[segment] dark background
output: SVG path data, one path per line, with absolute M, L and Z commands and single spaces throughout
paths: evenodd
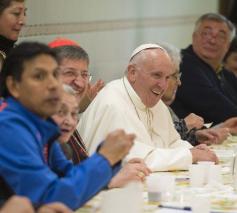
M 219 0 L 219 12 L 224 15 L 229 19 L 237 26 L 237 0 Z

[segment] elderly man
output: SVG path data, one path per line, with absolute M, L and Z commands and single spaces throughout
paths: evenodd
M 95 97 L 98 91 L 103 87 L 103 81 L 98 81 L 90 88 L 89 79 L 90 75 L 88 71 L 89 61 L 89 57 L 87 53 L 83 48 L 78 46 L 78 44 L 71 40 L 65 39 L 56 39 L 48 45 L 53 47 L 57 54 L 59 58 L 59 66 L 60 64 L 59 74 L 64 84 L 68 85 L 74 89 L 77 98 L 79 102 L 79 109 L 82 107 L 81 102 L 87 100 L 87 104 L 91 103 L 91 99 Z M 131 181 L 144 181 L 145 176 L 149 175 L 150 171 L 145 164 L 142 159 L 131 159 L 118 173 L 118 174 L 113 177 L 108 185 L 109 188 L 122 187 Z M 73 134 L 67 142 L 67 146 L 71 151 L 71 156 L 66 156 L 76 164 L 80 163 L 88 158 L 88 153 L 83 141 L 78 131 L 76 129 Z M 84 107 L 88 107 L 87 106 L 83 104 Z M 62 119 L 63 115 L 59 117 Z M 91 97 L 88 99 L 87 97 Z
M 220 15 L 210 13 L 212 14 L 206 14 L 202 16 L 197 20 L 193 34 L 192 41 L 192 45 L 182 51 L 183 57 L 183 61 L 181 64 L 180 68 L 182 84 L 177 92 L 176 99 L 171 107 L 176 112 L 179 117 L 183 118 L 192 112 L 201 116 L 204 118 L 205 122 L 214 122 L 214 124 L 222 122 L 231 117 L 237 116 L 237 95 L 236 86 L 230 82 L 237 82 L 233 74 L 221 68 L 223 58 L 228 50 L 231 41 L 235 34 L 235 29 L 232 23 L 224 17 Z
M 176 129 L 179 133 L 182 139 L 189 141 L 193 145 L 197 145 L 201 143 L 207 144 L 220 143 L 227 138 L 230 132 L 235 134 L 236 128 L 233 128 L 237 122 L 237 117 L 230 125 L 226 125 L 222 124 L 218 127 L 207 129 L 201 129 L 204 123 L 200 122 L 200 117 L 192 113 L 183 119 L 179 119 L 172 109 L 168 107 L 172 116 L 174 124 Z M 168 53 L 174 65 L 174 71 L 168 81 L 168 86 L 163 96 L 162 97 L 162 101 L 168 106 L 174 101 L 179 86 L 181 85 L 179 67 L 181 61 L 181 57 L 180 52 L 177 48 L 169 44 L 162 44 L 162 46 Z
M 47 44 L 56 51 L 59 58 L 60 71 L 59 73 L 62 79 L 63 83 L 69 85 L 76 91 L 79 103 L 80 112 L 83 112 L 101 89 L 104 85 L 104 82 L 101 80 L 96 81 L 95 84 L 91 85 L 90 81 L 92 77 L 89 71 L 89 57 L 86 51 L 75 42 L 71 40 L 64 38 L 58 38 Z
M 137 135 L 134 147 L 131 150 L 128 158 L 137 157 L 144 159 L 149 168 L 153 171 L 161 171 L 181 169 L 187 169 L 192 162 L 196 162 L 200 160 L 208 160 L 217 161 L 216 156 L 204 146 L 204 147 L 193 148 L 188 142 L 181 140 L 179 135 L 175 129 L 169 112 L 164 103 L 160 100 L 167 86 L 167 81 L 172 73 L 173 69 L 173 65 L 170 58 L 165 50 L 161 47 L 155 44 L 144 44 L 135 49 L 132 55 L 125 75 L 122 79 L 116 80 L 110 83 L 101 91 L 83 114 L 79 123 L 78 128 L 89 150 L 90 154 L 95 150 L 100 140 L 110 131 L 117 128 L 122 128 L 129 132 L 133 132 Z
M 61 82 L 58 76 L 58 67 L 57 58 L 54 51 L 43 44 L 37 43 L 22 43 L 17 46 L 9 55 L 4 63 L 3 69 L 1 74 L 0 95 L 5 99 L 0 101 L 0 162 L 1 160 L 0 174 L 16 194 L 27 196 L 35 204 L 41 204 L 55 201 L 59 201 L 74 209 L 78 208 L 99 191 L 106 186 L 114 174 L 117 172 L 120 160 L 127 154 L 133 143 L 134 135 L 128 134 L 121 130 L 118 130 L 108 135 L 103 143 L 96 153 L 81 164 L 77 166 L 73 166 L 72 162 L 67 160 L 60 149 L 59 144 L 54 142 L 59 135 L 59 127 L 49 118 L 59 110 L 61 98 Z

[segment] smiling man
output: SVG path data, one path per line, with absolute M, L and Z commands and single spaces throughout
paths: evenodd
M 194 148 L 186 141 L 181 140 L 179 135 L 175 129 L 168 109 L 162 101 L 160 100 L 166 89 L 168 84 L 168 80 L 173 73 L 173 63 L 165 50 L 161 47 L 155 44 L 144 44 L 135 49 L 132 54 L 124 78 L 113 81 L 107 85 L 96 97 L 83 114 L 79 123 L 78 129 L 87 146 L 90 154 L 95 151 L 99 141 L 109 132 L 117 128 L 122 128 L 129 132 L 134 132 L 136 135 L 135 144 L 129 154 L 128 159 L 136 157 L 144 159 L 148 167 L 153 171 L 161 171 L 183 169 L 187 169 L 190 164 L 199 160 L 208 160 L 217 161 L 216 156 L 210 151 L 204 147 Z
M 223 59 L 228 50 L 231 42 L 235 35 L 235 29 L 233 24 L 223 16 L 218 14 L 209 13 L 203 15 L 197 20 L 192 37 L 192 45 L 182 51 L 183 58 L 180 67 L 182 85 L 178 89 L 176 98 L 172 106 L 172 108 L 180 118 L 183 118 L 192 112 L 199 115 L 204 118 L 205 122 L 212 122 L 216 124 L 223 122 L 228 118 L 237 116 L 237 80 L 233 74 L 222 68 Z

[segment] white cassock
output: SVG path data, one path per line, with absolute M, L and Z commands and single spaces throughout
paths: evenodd
M 87 147 L 90 154 L 92 154 L 100 143 L 111 131 L 118 129 L 123 129 L 128 133 L 135 133 L 136 135 L 135 143 L 126 159 L 136 158 L 140 158 L 144 159 L 148 167 L 153 171 L 186 170 L 191 163 L 192 165 L 192 156 L 189 149 L 193 147 L 186 141 L 181 140 L 180 136 L 174 127 L 172 119 L 169 111 L 165 104 L 160 100 L 153 108 L 148 108 L 145 106 L 128 81 L 126 77 L 123 78 L 113 81 L 106 85 L 99 93 L 87 109 L 81 116 L 79 124 L 77 128 Z

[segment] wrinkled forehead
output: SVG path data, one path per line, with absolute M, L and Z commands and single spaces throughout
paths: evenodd
M 154 63 L 152 62 L 157 62 L 157 60 L 165 59 L 166 58 L 167 60 L 171 60 L 167 52 L 167 51 L 162 48 L 150 48 L 142 50 L 140 52 L 133 56 L 133 59 L 132 57 L 131 62 L 134 62 L 136 64 L 141 64 L 149 62 Z
M 75 95 L 73 94 L 71 94 L 65 91 L 63 91 L 61 102 L 66 106 L 69 108 L 78 108 L 78 102 Z
M 12 7 L 10 8 L 14 8 L 26 10 L 26 8 L 24 2 L 25 1 L 11 1 L 11 2 L 7 8 Z
M 175 69 L 174 66 L 174 65 L 170 57 L 167 53 L 166 51 L 158 50 L 159 49 L 155 49 L 153 50 L 148 52 L 146 56 L 137 65 L 140 67 L 143 72 L 150 73 L 162 73 L 166 75 L 169 75 L 173 73 Z
M 207 28 L 213 29 L 225 32 L 229 34 L 231 32 L 228 26 L 225 22 L 213 19 L 209 19 L 207 20 L 203 20 L 202 23 L 201 21 L 197 27 L 198 30 L 201 30 Z
M 157 48 L 158 49 L 151 49 L 146 51 L 145 49 L 146 52 L 144 52 L 145 56 L 145 60 L 151 63 L 160 63 L 169 64 L 173 64 L 173 63 L 170 56 L 169 55 L 166 50 Z

